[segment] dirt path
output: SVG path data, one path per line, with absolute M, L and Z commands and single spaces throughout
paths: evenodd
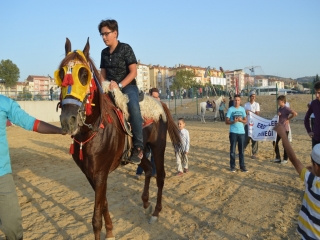
M 303 184 L 299 179 L 291 163 L 284 165 L 270 163 L 273 156 L 272 146 L 270 142 L 259 143 L 259 160 L 250 159 L 247 150 L 245 159 L 249 173 L 229 173 L 229 153 L 228 126 L 221 122 L 204 124 L 188 121 L 186 126 L 191 135 L 190 164 L 190 172 L 181 177 L 176 177 L 175 162 L 172 146 L 168 143 L 165 159 L 167 177 L 165 183 L 163 198 L 163 207 L 158 224 L 149 225 L 142 208 L 141 196 L 144 180 L 134 180 L 135 166 L 129 165 L 120 168 L 110 175 L 108 183 L 108 199 L 115 232 L 117 239 L 267 239 L 300 239 L 295 231 L 298 214 L 303 194 Z M 24 239 L 94 239 L 91 222 L 94 198 L 94 194 L 86 179 L 68 153 L 70 138 L 66 136 L 47 136 L 29 132 L 17 127 L 9 127 L 8 135 L 15 181 L 23 216 Z M 301 122 L 292 123 L 293 145 L 298 157 L 302 159 L 305 164 L 309 164 L 311 143 Z M 151 179 L 150 201 L 155 204 L 156 190 L 155 179 Z M 5 238 L 0 231 L 0 240 Z

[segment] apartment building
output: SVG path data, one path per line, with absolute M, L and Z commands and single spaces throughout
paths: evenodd
M 25 82 L 25 86 L 26 90 L 32 93 L 32 95 L 39 95 L 44 99 L 48 99 L 49 97 L 50 91 L 49 91 L 52 86 L 55 90 L 58 86 L 56 84 L 54 78 L 52 78 L 48 75 L 49 76 L 43 76 L 29 75 Z

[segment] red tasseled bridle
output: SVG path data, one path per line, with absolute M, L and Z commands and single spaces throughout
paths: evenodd
M 92 114 L 92 102 L 94 95 L 95 90 L 96 92 L 97 87 L 95 82 L 93 78 L 90 83 L 90 89 L 89 87 L 90 94 L 87 100 L 86 107 L 86 114 L 87 116 Z
M 62 84 L 63 87 L 70 86 L 72 86 L 74 83 L 72 75 L 72 67 L 68 67 L 68 69 L 66 75 L 64 77 Z

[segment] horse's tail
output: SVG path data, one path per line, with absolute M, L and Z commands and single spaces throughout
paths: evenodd
M 173 118 L 168 107 L 167 106 L 164 102 L 161 102 L 163 108 L 167 118 L 168 128 L 167 130 L 173 146 L 176 154 L 177 153 L 178 153 L 183 163 L 185 163 L 186 159 L 185 154 L 183 147 L 182 140 L 180 136 L 180 132 L 179 129 L 175 123 Z

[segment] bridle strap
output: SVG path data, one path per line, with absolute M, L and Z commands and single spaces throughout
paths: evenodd
M 74 104 L 79 106 L 79 108 L 82 104 L 83 103 L 78 100 L 70 98 L 66 98 L 68 99 L 63 99 L 61 105 L 63 106 L 65 104 Z

